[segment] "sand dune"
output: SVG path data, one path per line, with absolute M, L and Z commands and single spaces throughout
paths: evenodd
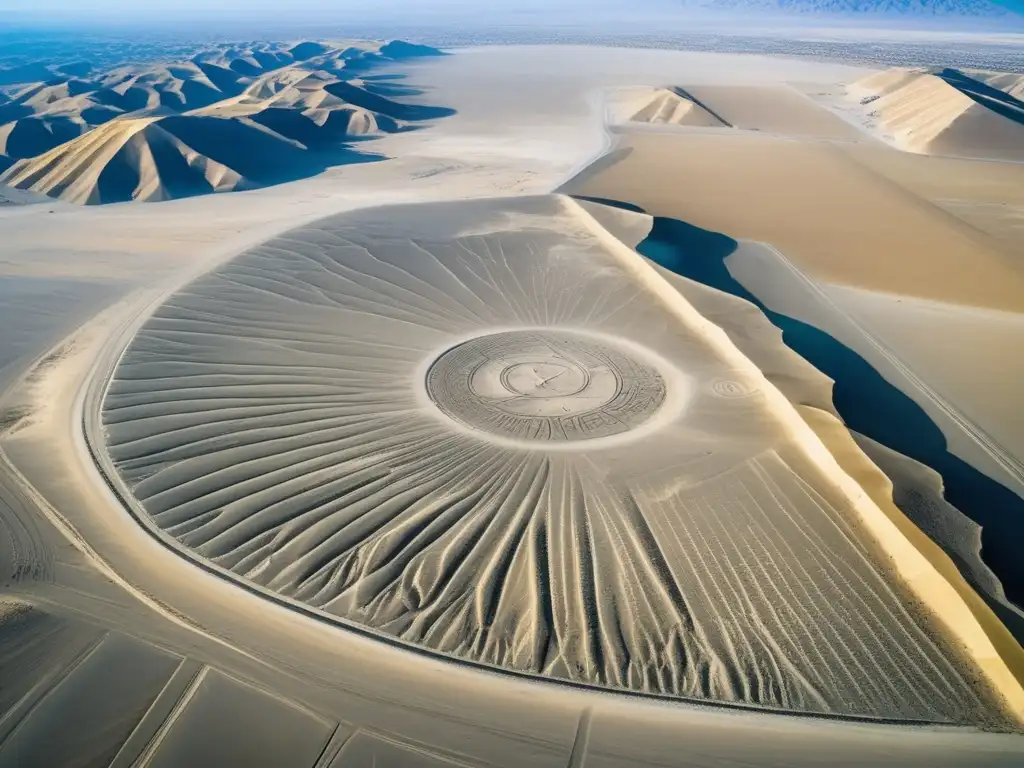
M 629 151 L 603 167 L 597 164 L 565 185 L 567 193 L 630 201 L 654 215 L 679 219 L 711 231 L 772 244 L 807 273 L 826 282 L 958 304 L 1019 312 L 1024 306 L 1024 279 L 1000 249 L 978 232 L 898 186 L 854 163 L 843 149 L 821 143 L 801 143 L 759 135 L 725 136 L 710 132 L 685 137 L 647 132 L 621 136 L 619 147 Z M 688 194 L 677 182 L 685 176 L 690 184 L 698 184 L 702 194 Z M 884 148 L 877 160 L 883 164 L 892 151 Z
M 242 190 L 285 181 L 322 171 L 332 156 L 315 152 L 339 135 L 292 111 L 279 115 L 269 109 L 258 116 L 267 122 L 280 123 L 271 130 L 262 120 L 195 116 L 177 116 L 162 118 L 123 118 L 106 124 L 31 161 L 16 164 L 3 177 L 8 184 L 75 203 L 96 204 L 133 200 L 156 201 L 207 193 Z M 341 148 L 335 151 L 332 158 L 345 162 L 372 160 L 374 155 Z
M 346 140 L 400 131 L 414 122 L 450 115 L 450 110 L 407 104 L 390 97 L 396 88 L 358 77 L 375 63 L 439 53 L 435 50 L 406 44 L 336 46 L 320 43 L 301 43 L 291 48 L 267 46 L 243 50 L 214 50 L 197 55 L 189 62 L 114 69 L 86 80 L 72 78 L 22 87 L 0 106 L 0 170 L 7 169 L 0 182 L 74 202 L 93 204 L 131 200 L 155 201 L 190 195 L 252 188 L 314 174 L 331 165 L 373 159 L 373 155 L 347 147 Z
M 847 140 L 859 138 L 859 131 L 824 108 L 816 104 L 794 88 L 786 86 L 697 85 L 687 88 L 687 94 L 726 123 L 736 128 L 794 137 L 830 138 Z
M 189 147 L 153 118 L 127 118 L 109 123 L 70 143 L 43 155 L 34 162 L 21 164 L 5 176 L 7 183 L 75 203 L 94 204 L 116 202 L 133 199 L 151 201 L 215 191 L 228 191 L 243 188 L 246 180 L 236 172 Z
M 974 71 L 968 70 L 967 74 L 972 77 L 1015 98 L 1024 100 L 1024 74 L 1019 74 L 996 72 Z
M 1013 160 L 1024 160 L 1024 103 L 1012 95 L 955 70 L 932 71 L 900 69 L 891 69 L 862 79 L 848 86 L 848 97 L 859 102 L 868 112 L 873 126 L 885 134 L 899 148 L 916 153 Z M 1016 87 L 1011 81 L 1008 85 L 1011 90 Z
M 484 49 L 424 63 L 409 78 L 430 86 L 433 100 L 459 108 L 459 117 L 385 141 L 406 154 L 401 162 L 368 164 L 274 188 L 184 200 L 164 205 L 119 205 L 93 210 L 49 203 L 32 210 L 0 210 L 4 274 L 40 276 L 27 296 L 24 280 L 5 279 L 3 352 L 15 340 L 15 361 L 0 373 L 10 383 L 43 362 L 2 406 L 29 404 L 33 409 L 14 434 L 3 435 L 3 453 L 18 469 L 0 473 L 0 524 L 15 536 L 0 535 L 0 573 L 15 573 L 5 592 L 64 616 L 84 617 L 172 653 L 186 657 L 121 748 L 112 765 L 461 765 L 553 768 L 640 765 L 818 766 L 824 761 L 846 765 L 1019 766 L 1024 745 L 1017 734 L 787 716 L 650 700 L 495 674 L 408 650 L 412 640 L 381 641 L 305 615 L 240 582 L 219 577 L 159 542 L 125 512 L 80 445 L 83 415 L 101 456 L 104 432 L 97 424 L 108 377 L 129 337 L 107 337 L 115 329 L 134 329 L 136 313 L 185 269 L 206 267 L 254 242 L 342 210 L 390 203 L 539 192 L 551 188 L 594 150 L 600 136 L 585 95 L 618 83 L 852 80 L 849 69 L 753 57 L 562 47 L 555 49 Z M 18 700 L 0 728 L 27 719 L 25 734 L 0 751 L 0 763 L 53 766 L 93 758 L 128 731 L 145 677 L 128 668 L 136 657 L 119 642 L 106 647 L 37 704 L 42 676 L 67 667 L 44 667 L 31 660 L 43 643 L 4 624 L 0 642 L 20 652 L 0 659 L 0 699 Z M 274 298 L 273 322 L 292 336 L 247 346 L 249 358 L 224 357 L 238 382 L 256 368 L 284 375 L 309 374 L 286 359 L 320 352 L 327 372 L 371 369 L 374 358 L 347 363 L 331 340 L 347 344 L 365 315 L 349 305 L 351 292 L 331 287 L 313 300 L 291 301 L 281 294 L 291 285 L 325 285 L 312 271 L 293 276 L 285 254 L 264 251 L 279 284 L 222 284 L 220 298 L 237 295 L 229 314 L 241 318 L 250 296 L 256 315 Z M 806 367 L 774 355 L 779 335 L 752 307 L 733 313 L 713 291 L 689 282 L 684 295 L 697 312 L 722 329 L 790 402 L 828 406 Z M 707 185 L 714 169 L 692 176 L 692 154 L 673 145 L 637 175 L 686 199 L 717 197 L 722 207 L 744 216 L 790 196 L 805 156 L 777 165 L 755 198 Z M 785 611 L 779 621 L 810 655 L 829 645 L 846 659 L 864 660 L 860 645 L 845 652 L 846 625 L 828 625 L 838 608 L 817 616 L 820 600 L 799 591 L 771 603 L 815 618 L 809 631 Z M 817 252 L 827 254 L 880 217 L 837 202 L 852 230 L 828 235 L 834 219 L 796 210 L 809 203 L 802 197 L 788 214 L 768 206 L 772 216 L 806 230 L 820 227 Z M 519 210 L 505 209 L 494 219 L 478 211 L 470 222 L 452 222 L 472 247 L 501 238 L 508 261 L 531 274 L 504 232 L 520 229 Z M 652 227 L 649 219 L 590 206 L 587 212 L 628 245 L 638 243 Z M 230 330 L 188 335 L 183 325 L 154 358 L 199 345 L 212 368 Z M 698 586 L 708 575 L 700 562 L 677 567 L 685 593 L 701 609 L 700 627 L 710 612 Z M 899 249 L 930 262 L 934 245 L 881 251 L 876 241 L 856 253 L 842 248 L 838 258 L 860 265 L 871 251 L 897 262 Z M 575 242 L 543 254 L 564 267 L 608 264 Z M 324 236 L 325 264 L 358 266 L 361 285 L 387 286 L 366 278 L 372 260 L 356 263 L 353 248 L 339 260 Z M 768 601 L 718 598 L 711 605 L 755 620 Z M 847 588 L 816 572 L 784 584 L 834 595 Z M 736 160 L 723 147 L 720 169 L 754 167 L 775 145 L 759 141 L 756 151 Z M 454 236 L 421 223 L 407 227 L 418 245 L 452 242 Z M 892 663 L 881 654 L 861 676 L 865 687 L 882 686 Z M 311 228 L 276 241 L 274 246 L 310 254 Z M 393 208 L 391 220 L 374 225 L 397 240 L 407 237 L 406 218 Z M 604 548 L 596 573 L 615 573 L 648 561 L 609 559 Z M 228 422 L 223 434 L 244 449 L 260 439 Z M 313 324 L 322 332 L 323 345 L 315 349 L 292 333 Z M 242 504 L 265 518 L 262 501 L 241 497 L 222 514 L 238 515 Z M 552 600 L 539 591 L 517 614 L 530 618 Z M 300 503 L 318 491 L 312 481 L 285 489 Z M 935 158 L 885 149 L 880 155 L 928 164 Z M 804 545 L 792 559 L 812 568 L 821 558 Z M 795 655 L 789 636 L 780 652 L 759 657 L 762 664 Z M 977 675 L 969 663 L 964 670 L 942 640 L 938 643 L 960 674 Z M 631 601 L 615 596 L 613 616 L 630 616 Z M 185 386 L 197 365 L 166 371 Z M 529 219 L 538 232 L 557 228 L 546 214 Z M 570 304 L 589 282 L 576 279 L 562 301 Z M 74 334 L 71 349 L 60 341 L 103 307 L 109 308 Z M 835 183 L 836 175 L 813 160 L 813 176 Z M 416 249 L 402 264 L 431 264 L 429 256 Z M 53 510 L 66 517 L 69 537 L 50 522 Z M 748 594 L 774 579 L 757 570 Z M 726 583 L 721 560 L 711 563 L 716 585 Z M 481 219 L 500 234 L 470 235 Z M 422 213 L 427 222 L 450 215 L 435 206 Z M 395 264 L 375 238 L 367 250 Z M 901 658 L 901 672 L 916 682 L 919 672 Z M 720 536 L 700 554 L 727 551 Z M 809 197 L 827 201 L 832 193 L 819 185 Z M 893 201 L 873 187 L 859 197 Z M 817 662 L 831 682 L 834 659 Z M 54 289 L 57 274 L 80 282 Z M 328 435 L 323 424 L 305 427 L 311 435 Z M 630 304 L 662 306 L 643 294 Z M 111 292 L 84 302 L 83 295 L 101 288 Z M 735 131 L 710 129 L 728 143 Z M 601 522 L 605 511 L 590 509 L 587 518 Z M 525 293 L 550 295 L 527 281 Z M 420 321 L 405 325 L 418 341 Z M 698 131 L 666 131 L 691 140 Z M 554 530 L 544 518 L 532 530 Z M 387 307 L 411 303 L 388 297 Z M 856 622 L 862 607 L 842 619 Z M 755 637 L 772 637 L 773 624 Z M 705 533 L 715 520 L 692 529 Z
M 995 717 L 994 704 L 931 622 L 909 610 L 905 586 L 889 569 L 846 493 L 803 442 L 801 421 L 778 410 L 779 393 L 659 276 L 567 198 L 547 197 L 371 211 L 328 219 L 258 247 L 190 285 L 163 305 L 138 333 L 116 369 L 103 406 L 107 450 L 117 475 L 154 525 L 202 559 L 279 596 L 434 651 L 518 671 L 613 688 L 807 711 L 962 722 Z M 643 227 L 614 215 L 614 226 L 635 236 Z M 703 295 L 703 311 L 715 314 L 715 294 Z
M 728 125 L 720 119 L 692 100 L 683 92 L 674 88 L 665 88 L 647 89 L 634 89 L 623 102 L 620 108 L 626 110 L 624 121 L 640 123 L 706 127 L 722 127 Z

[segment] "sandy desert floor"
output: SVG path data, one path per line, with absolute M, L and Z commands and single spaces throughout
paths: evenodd
M 371 147 L 388 161 L 333 167 L 311 178 L 257 190 L 163 202 L 82 208 L 61 202 L 0 206 L 3 317 L 0 509 L 0 669 L 19 670 L 0 697 L 0 765 L 114 764 L 383 765 L 819 765 L 822 753 L 841 765 L 1017 765 L 1024 753 L 1016 728 L 1024 711 L 1020 647 L 1003 624 L 1014 611 L 1003 561 L 978 556 L 977 526 L 943 501 L 933 472 L 848 418 L 837 380 L 834 405 L 828 379 L 780 342 L 780 313 L 841 339 L 932 418 L 954 457 L 1012 494 L 1022 490 L 1012 404 L 1020 281 L 1000 218 L 969 221 L 958 210 L 997 203 L 1014 170 L 972 161 L 979 182 L 951 187 L 884 159 L 903 157 L 807 94 L 871 74 L 856 68 L 739 56 L 571 48 L 496 48 L 392 66 L 431 103 L 456 113 L 421 130 L 383 135 Z M 729 126 L 605 126 L 605 95 L 617 88 L 681 86 Z M 719 283 L 671 265 L 666 219 L 730 242 Z M 641 205 L 648 216 L 576 201 L 553 190 Z M 943 314 L 945 356 L 919 341 L 934 332 L 927 313 Z

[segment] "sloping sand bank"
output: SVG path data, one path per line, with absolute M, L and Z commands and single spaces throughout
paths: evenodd
M 957 70 L 928 71 L 896 68 L 866 77 L 850 85 L 848 91 L 849 99 L 860 102 L 873 124 L 899 148 L 917 153 L 1020 161 L 1024 158 L 1024 102 L 1013 94 L 1012 76 L 994 76 L 996 85 L 1007 85 L 1006 92 Z
M 327 219 L 256 247 L 177 293 L 138 331 L 114 373 L 103 406 L 107 469 L 137 512 L 190 555 L 291 603 L 423 648 L 511 671 L 618 689 L 809 712 L 966 723 L 999 721 L 999 696 L 975 681 L 978 670 L 1020 712 L 1019 688 L 955 591 L 903 537 L 754 364 L 653 269 L 568 198 L 544 197 L 371 210 Z M 968 646 L 963 657 L 941 625 Z M 912 609 L 913 596 L 942 613 Z M 886 557 L 898 554 L 899 576 Z
M 609 118 L 611 123 L 626 122 L 657 125 L 669 125 L 699 127 L 728 127 L 727 123 L 690 98 L 688 94 L 681 89 L 673 87 L 655 88 L 638 87 L 618 89 L 607 96 Z

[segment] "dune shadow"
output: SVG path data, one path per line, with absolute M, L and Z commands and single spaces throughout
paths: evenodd
M 45 64 L 40 62 L 33 62 L 0 69 L 0 86 L 16 85 L 35 82 L 44 82 L 52 80 L 56 73 Z
M 240 81 L 240 77 L 237 72 L 217 64 L 194 58 L 192 61 L 213 85 L 223 94 L 222 98 L 238 95 L 244 90 L 244 86 Z
M 35 157 L 77 137 L 82 133 L 81 127 L 66 117 L 29 117 L 16 122 L 10 131 L 7 142 L 7 155 L 12 158 L 19 159 Z
M 389 82 L 373 81 L 366 81 L 364 78 L 364 88 L 369 92 L 388 98 L 395 98 L 421 96 L 425 93 L 425 89 L 404 85 L 393 84 Z
M 33 110 L 20 103 L 12 101 L 0 102 L 0 125 L 8 123 L 13 121 L 33 114 Z
M 731 275 L 725 261 L 739 246 L 733 238 L 674 219 L 655 217 L 651 234 L 636 248 L 639 253 L 677 274 L 743 299 L 757 306 L 781 332 L 786 345 L 834 381 L 833 404 L 849 428 L 925 465 L 942 475 L 945 500 L 982 527 L 983 560 L 1002 583 L 1007 598 L 1018 607 L 1024 604 L 1024 559 L 1020 558 L 1021 523 L 1024 519 L 1024 499 L 950 452 L 943 432 L 916 402 L 886 380 L 867 360 L 826 333 L 806 323 L 769 309 Z M 1024 639 L 1024 619 L 979 589 L 979 593 L 1019 641 Z M 641 213 L 637 206 L 599 198 L 582 198 Z M 970 572 L 956 552 L 947 551 L 964 575 Z
M 291 141 L 283 141 L 276 135 L 240 121 L 210 117 L 190 116 L 172 116 L 159 121 L 159 128 L 183 142 L 200 155 L 208 157 L 238 173 L 244 179 L 238 189 L 271 186 L 313 176 L 335 166 L 386 160 L 387 156 L 357 150 L 345 143 L 323 142 L 309 149 Z M 153 167 L 158 170 L 163 199 L 174 199 L 208 194 L 218 191 L 214 183 L 170 142 L 158 139 L 147 144 Z M 95 197 L 89 200 L 90 205 L 130 201 L 144 179 L 130 152 L 116 152 L 106 163 L 97 177 Z M 63 182 L 50 192 L 58 196 L 70 182 Z
M 937 76 L 973 100 L 994 112 L 1024 126 L 1024 102 L 1007 93 L 969 76 L 958 70 L 948 68 L 938 72 Z
M 455 110 L 450 108 L 402 103 L 343 81 L 324 86 L 326 91 L 349 104 L 404 121 L 421 121 L 444 118 L 455 114 Z
M 408 79 L 408 75 L 401 73 L 383 73 L 379 74 L 370 74 L 362 76 L 363 81 L 381 82 L 388 81 L 398 81 Z

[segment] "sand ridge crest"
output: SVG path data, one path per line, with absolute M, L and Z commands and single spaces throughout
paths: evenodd
M 379 155 L 356 149 L 353 140 L 406 130 L 416 122 L 451 114 L 448 110 L 405 103 L 400 99 L 418 92 L 369 73 L 377 64 L 441 53 L 437 50 L 397 43 L 338 46 L 304 42 L 291 48 L 266 46 L 245 50 L 221 49 L 198 54 L 187 62 L 120 68 L 85 79 L 71 79 L 22 87 L 0 106 L 0 170 L 2 183 L 75 203 L 96 204 L 129 200 L 156 201 L 198 194 L 249 189 L 312 175 L 332 165 L 381 159 Z
M 1021 87 L 1013 76 L 993 75 L 975 77 L 953 69 L 937 70 L 895 68 L 868 76 L 850 85 L 847 90 L 848 98 L 861 104 L 868 114 L 875 128 L 888 136 L 897 147 L 915 153 L 1009 160 L 1024 160 L 1024 102 L 1013 93 Z
M 645 101 L 642 106 L 626 118 L 629 122 L 639 123 L 702 127 L 728 127 L 728 124 L 678 87 L 654 88 L 652 92 L 640 96 L 638 100 Z

